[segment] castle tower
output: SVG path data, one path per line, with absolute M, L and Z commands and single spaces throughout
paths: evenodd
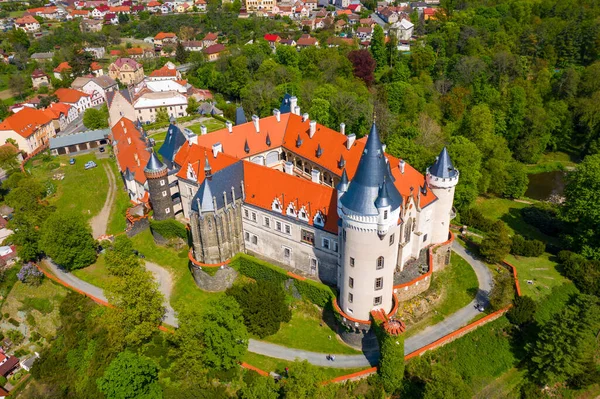
M 168 180 L 168 173 L 167 166 L 160 161 L 153 151 L 148 163 L 144 169 L 144 173 L 147 179 L 149 198 L 154 214 L 153 216 L 155 220 L 163 220 L 174 217 L 173 205 Z
M 455 189 L 459 179 L 459 171 L 455 169 L 445 146 L 433 165 L 428 168 L 426 174 L 426 181 L 429 186 L 438 199 L 434 205 L 434 212 L 432 220 L 432 244 L 441 243 L 448 240 L 451 215 Z
M 357 169 L 352 179 L 348 181 L 345 171 L 338 186 L 338 214 L 341 220 L 339 231 L 341 244 L 340 273 L 338 284 L 340 295 L 338 302 L 340 309 L 350 317 L 361 320 L 369 320 L 371 309 L 381 309 L 388 313 L 393 308 L 393 278 L 398 256 L 399 220 L 402 203 L 402 197 L 394 185 L 375 124 L 373 124 Z

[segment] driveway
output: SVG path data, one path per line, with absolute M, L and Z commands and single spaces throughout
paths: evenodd
M 91 223 L 93 237 L 96 239 L 106 234 L 107 226 L 110 216 L 110 212 L 115 198 L 115 194 L 117 189 L 113 172 L 108 164 L 103 165 L 108 178 L 108 193 L 103 207 L 99 213 L 90 220 L 90 225 Z
M 146 261 L 145 264 L 146 269 L 151 272 L 158 283 L 160 292 L 162 293 L 165 299 L 164 305 L 165 307 L 165 315 L 163 321 L 167 324 L 175 327 L 179 326 L 177 320 L 174 310 L 170 304 L 170 300 L 173 283 L 171 274 L 164 268 L 153 262 Z

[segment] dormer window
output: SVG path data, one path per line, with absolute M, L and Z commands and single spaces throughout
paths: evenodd
M 302 207 L 297 217 L 303 221 L 308 222 L 308 215 L 305 208 L 303 207 Z
M 282 207 L 280 202 L 278 198 L 275 198 L 272 203 L 272 210 L 277 212 L 281 212 Z
M 287 208 L 286 213 L 289 216 L 297 217 L 297 214 L 295 209 L 293 203 L 290 203 Z
M 315 226 L 323 228 L 324 226 L 324 218 L 320 211 L 318 211 L 315 215 L 313 219 L 313 223 Z
M 197 177 L 195 172 L 191 164 L 188 163 L 187 173 L 187 177 L 190 181 L 191 180 L 197 181 Z

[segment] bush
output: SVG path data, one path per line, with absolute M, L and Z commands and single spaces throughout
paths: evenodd
M 513 324 L 518 325 L 522 325 L 528 323 L 533 320 L 535 313 L 537 305 L 535 301 L 531 297 L 527 296 L 522 296 L 520 297 L 516 297 L 513 301 L 513 307 L 508 311 L 507 316 L 508 320 Z
M 545 234 L 552 236 L 557 236 L 563 231 L 563 224 L 558 217 L 556 208 L 549 204 L 541 203 L 529 207 L 523 208 L 520 211 L 522 217 L 525 222 L 537 228 Z
M 150 220 L 150 226 L 151 230 L 156 233 L 167 239 L 172 238 L 181 238 L 187 241 L 187 230 L 185 226 L 179 222 L 175 220 L 171 219 L 160 221 Z
M 36 325 L 37 324 L 35 319 L 31 313 L 28 313 L 26 317 L 27 325 L 28 323 L 29 327 L 35 327 Z
M 35 342 L 37 342 L 41 337 L 41 336 L 37 331 L 33 331 L 30 336 L 30 341 Z
M 30 262 L 24 265 L 23 265 L 19 272 L 18 271 L 17 278 L 22 282 L 31 285 L 35 286 L 39 286 L 44 278 L 44 274 L 39 270 L 35 264 Z
M 0 386 L 5 386 L 8 381 L 6 377 L 2 376 L 0 376 Z
M 390 393 L 394 393 L 402 387 L 402 382 L 404 375 L 404 369 L 405 365 L 404 356 L 404 335 L 401 334 L 397 336 L 391 335 L 385 332 L 381 325 L 376 325 L 376 334 L 378 339 L 380 350 L 379 373 L 380 379 L 386 392 Z
M 511 246 L 511 240 L 506 225 L 501 221 L 496 221 L 493 225 L 484 239 L 483 239 L 479 248 L 480 253 L 485 260 L 491 263 L 497 263 L 504 259 L 506 255 L 510 252 Z
M 536 257 L 541 255 L 545 250 L 545 245 L 542 241 L 538 240 L 526 240 L 523 236 L 519 235 L 512 236 L 511 253 L 513 254 L 528 257 Z
M 8 338 L 14 343 L 12 344 L 18 345 L 24 340 L 24 336 L 23 335 L 20 331 L 15 329 L 10 329 L 7 333 Z
M 473 208 L 471 208 L 461 212 L 460 217 L 461 222 L 465 225 L 470 226 L 484 232 L 488 232 L 492 227 L 494 223 L 491 219 L 486 218 L 480 210 Z
M 325 285 L 315 282 L 311 280 L 295 280 L 294 284 L 298 291 L 302 296 L 304 298 L 321 307 L 324 307 L 331 302 L 332 299 L 335 298 L 335 294 L 331 288 Z
M 18 321 L 13 318 L 9 318 L 8 321 L 8 322 L 16 327 L 17 327 L 21 324 Z
M 590 260 L 578 254 L 568 251 L 561 251 L 558 255 L 559 261 L 561 262 L 565 276 L 572 280 L 578 289 L 584 293 L 598 296 L 600 293 L 600 261 L 596 260 Z

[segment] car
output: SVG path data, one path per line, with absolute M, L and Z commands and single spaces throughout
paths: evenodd
M 89 161 L 85 164 L 84 169 L 87 170 L 95 167 L 98 165 L 93 161 Z
M 476 302 L 475 307 L 479 312 L 483 312 L 485 309 L 484 305 L 479 303 L 477 303 Z
M 76 159 L 72 158 L 69 160 L 69 164 L 71 165 L 74 165 L 75 164 L 75 160 Z
M 104 147 L 100 147 L 99 150 L 100 154 L 101 153 L 105 152 L 105 148 Z

